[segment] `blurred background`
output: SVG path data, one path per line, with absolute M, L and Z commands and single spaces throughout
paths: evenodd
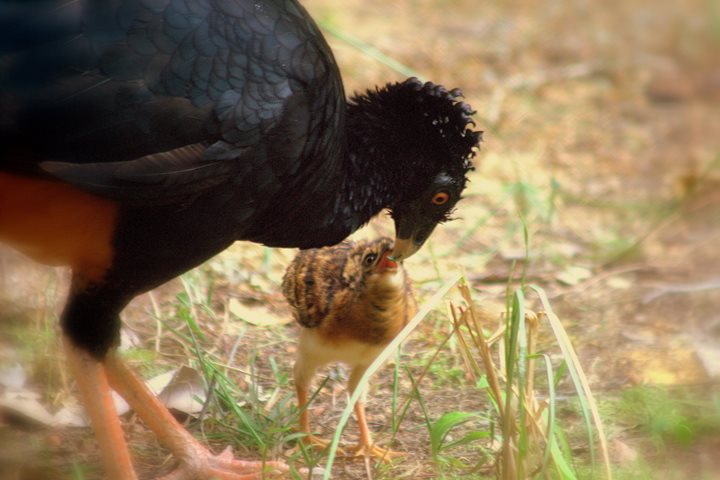
M 716 0 L 595 2 L 584 0 L 481 2 L 473 0 L 307 0 L 302 2 L 322 27 L 341 67 L 347 94 L 412 75 L 462 90 L 485 137 L 455 220 L 440 227 L 423 250 L 406 263 L 421 302 L 431 296 L 455 271 L 463 274 L 478 305 L 504 305 L 508 284 L 531 283 L 543 288 L 568 333 L 593 391 L 604 423 L 615 478 L 720 479 L 720 185 L 720 4 Z M 288 447 L 282 439 L 292 425 L 292 386 L 289 380 L 296 330 L 280 292 L 281 275 L 294 253 L 240 242 L 219 257 L 133 303 L 124 314 L 124 350 L 147 379 L 183 364 L 206 373 L 198 348 L 223 365 L 240 392 L 252 393 L 249 403 L 268 432 L 280 432 L 265 450 L 276 453 Z M 0 251 L 0 450 L 0 478 L 99 478 L 97 451 L 88 428 L 77 428 L 73 415 L 73 385 L 62 370 L 57 318 L 67 286 L 67 272 L 36 265 L 5 248 Z M 432 422 L 450 411 L 477 412 L 489 409 L 481 387 L 473 380 L 452 340 L 436 348 L 451 328 L 444 302 L 422 323 L 398 358 L 403 367 L 386 366 L 379 374 L 367 403 L 372 430 L 388 432 L 391 399 L 416 394 L 395 438 L 395 449 L 408 452 L 408 457 L 369 472 L 362 464 L 340 461 L 332 478 L 494 478 L 491 458 L 494 446 L 478 440 L 442 451 L 433 441 Z M 578 478 L 593 478 L 590 450 L 571 387 L 558 382 L 558 414 Z M 332 370 L 311 411 L 331 434 L 345 403 L 341 368 Z M 161 471 L 166 457 L 140 424 L 126 414 L 131 445 L 145 475 Z M 226 421 L 208 424 L 209 439 L 257 453 Z M 538 349 L 557 361 L 559 349 L 541 323 Z M 357 236 L 391 234 L 392 222 L 382 215 Z M 410 377 L 426 369 L 428 373 L 415 392 Z M 357 434 L 352 423 L 345 435 L 348 441 Z M 473 431 L 492 431 L 482 421 Z M 185 411 L 191 425 L 198 413 Z M 529 299 L 529 309 L 544 309 Z M 379 432 L 379 443 L 391 438 Z

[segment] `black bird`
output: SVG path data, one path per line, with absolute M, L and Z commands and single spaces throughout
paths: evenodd
M 117 356 L 121 311 L 137 295 L 155 287 L 215 255 L 238 239 L 274 246 L 309 248 L 338 243 L 384 208 L 390 208 L 396 225 L 395 261 L 411 256 L 453 209 L 464 188 L 480 132 L 472 130 L 471 108 L 460 100 L 460 91 L 412 79 L 368 91 L 346 100 L 340 75 L 332 53 L 315 23 L 297 0 L 53 0 L 11 1 L 0 3 L 0 240 L 41 262 L 72 267 L 72 285 L 60 320 L 69 360 L 98 439 L 108 479 L 134 479 L 136 475 L 108 395 L 111 387 L 120 393 L 181 463 L 171 478 L 257 478 L 266 464 L 235 461 L 228 452 L 214 456 L 177 423 Z

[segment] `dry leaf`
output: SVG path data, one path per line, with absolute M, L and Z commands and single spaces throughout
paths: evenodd
M 255 306 L 249 307 L 243 304 L 233 297 L 228 301 L 228 308 L 231 314 L 240 319 L 257 326 L 275 326 L 284 325 L 289 323 L 293 320 L 289 315 L 280 317 L 272 312 L 262 304 Z
M 626 329 L 621 332 L 621 335 L 631 341 L 637 344 L 648 346 L 654 345 L 657 340 L 655 333 L 652 329 L 644 329 L 639 327 L 632 329 Z
M 176 373 L 177 373 L 178 369 L 173 369 L 168 371 L 151 378 L 145 381 L 145 383 L 156 396 L 161 392 L 169 385 Z
M 261 275 L 252 275 L 249 280 L 249 284 L 253 287 L 261 292 L 270 292 L 278 290 L 278 285 L 265 276 Z
M 111 393 L 113 400 L 116 412 L 119 417 L 130 411 L 130 406 L 117 392 L 113 391 Z
M 53 426 L 78 427 L 86 427 L 90 426 L 89 419 L 88 419 L 84 408 L 78 404 L 67 404 L 53 416 Z
M 572 286 L 577 284 L 592 277 L 592 272 L 588 269 L 583 267 L 577 266 L 569 266 L 560 273 L 556 275 L 556 279 L 561 282 L 567 285 Z
M 621 277 L 609 277 L 605 283 L 609 288 L 619 290 L 625 290 L 629 289 L 634 286 L 634 283 L 629 280 L 629 279 Z
M 76 427 L 86 427 L 90 426 L 90 421 L 84 407 L 73 399 L 68 399 L 68 401 L 64 402 L 63 407 L 53 415 L 53 426 Z M 111 393 L 117 416 L 121 416 L 130 411 L 130 407 L 122 397 L 113 390 Z
M 696 354 L 708 376 L 713 379 L 720 378 L 720 345 L 714 342 L 700 341 L 694 341 L 693 345 Z
M 126 351 L 132 348 L 136 348 L 142 346 L 142 341 L 137 333 L 127 328 L 123 327 L 121 330 L 121 336 L 120 351 Z
M 25 369 L 18 363 L 13 364 L 15 365 L 0 370 L 0 386 L 10 389 L 16 390 L 24 387 L 27 379 L 27 375 Z
M 501 247 L 499 253 L 502 258 L 507 261 L 520 261 L 524 260 L 528 254 L 524 248 L 512 247 Z
M 206 397 L 203 378 L 199 372 L 187 366 L 184 366 L 175 371 L 167 385 L 163 388 L 158 397 L 166 407 L 188 414 L 193 414 L 198 413 L 202 410 Z
M 637 460 L 638 456 L 637 450 L 626 443 L 618 439 L 613 439 L 610 444 L 611 452 L 613 453 L 612 458 L 620 465 L 627 465 Z
M 34 392 L 22 390 L 22 391 L 5 392 L 0 395 L 0 410 L 13 415 L 29 423 L 44 426 L 51 426 L 55 423 L 53 417 L 48 411 L 38 400 L 38 395 Z
M 190 367 L 181 367 L 156 376 L 145 382 L 148 387 L 167 407 L 189 414 L 197 413 L 201 410 L 205 399 L 204 383 L 200 374 Z M 73 401 L 68 401 L 46 424 L 55 426 L 86 427 L 90 425 L 87 415 L 83 406 Z M 117 414 L 121 416 L 130 411 L 130 407 L 122 397 L 113 391 L 112 396 Z

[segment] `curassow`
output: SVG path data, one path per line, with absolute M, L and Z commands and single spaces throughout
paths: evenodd
M 310 383 L 317 369 L 331 362 L 339 361 L 347 364 L 351 369 L 348 387 L 350 393 L 354 392 L 365 371 L 385 347 L 390 343 L 416 312 L 417 306 L 408 277 L 401 263 L 389 259 L 393 239 L 384 237 L 371 241 L 352 242 L 346 241 L 334 246 L 301 251 L 288 267 L 283 279 L 283 292 L 292 310 L 295 320 L 302 326 L 294 370 L 294 377 L 300 414 L 300 430 L 306 434 L 305 443 L 325 447 L 327 442 L 311 434 L 307 402 Z M 389 458 L 396 453 L 373 445 L 366 419 L 363 398 L 354 405 L 360 433 L 360 441 L 357 454 Z
M 120 422 L 115 416 L 109 388 L 117 390 L 180 463 L 172 478 L 258 478 L 267 464 L 234 460 L 229 452 L 217 456 L 189 435 L 117 355 L 121 311 L 134 297 L 205 261 L 239 239 L 275 246 L 310 248 L 338 243 L 386 207 L 392 211 L 397 237 L 392 255 L 397 261 L 409 257 L 423 244 L 438 223 L 446 220 L 462 193 L 481 132 L 473 130 L 472 109 L 459 99 L 460 92 L 412 79 L 369 90 L 346 101 L 340 74 L 330 49 L 313 20 L 296 0 L 37 0 L 0 3 L 0 240 L 38 261 L 72 268 L 72 283 L 60 321 L 69 362 L 98 441 L 109 480 L 136 479 Z M 286 467 L 279 462 L 269 465 L 279 471 Z

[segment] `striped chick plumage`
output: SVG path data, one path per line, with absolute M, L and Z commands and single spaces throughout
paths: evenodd
M 344 242 L 332 247 L 301 251 L 288 268 L 283 280 L 283 290 L 296 320 L 302 327 L 294 371 L 299 407 L 307 402 L 309 386 L 317 369 L 329 363 L 338 361 L 346 363 L 352 370 L 348 384 L 349 391 L 353 392 L 366 369 L 409 321 L 417 309 L 409 278 L 401 264 L 390 260 L 388 256 L 392 248 L 392 239 L 381 238 L 372 241 Z M 365 415 L 363 400 L 356 404 L 355 410 L 360 429 L 360 442 L 358 453 L 387 458 L 395 453 L 373 446 Z M 305 442 L 323 446 L 327 443 L 310 434 L 308 410 L 303 409 L 300 420 L 301 428 L 307 435 Z

